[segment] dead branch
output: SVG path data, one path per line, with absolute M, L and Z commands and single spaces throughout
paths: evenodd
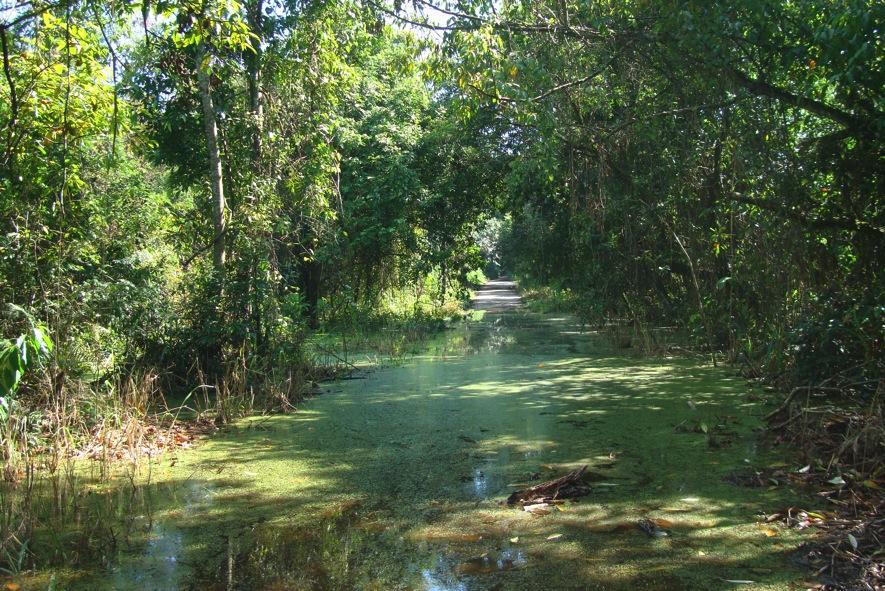
M 581 480 L 588 466 L 585 465 L 559 478 L 549 481 L 512 493 L 507 499 L 507 505 L 547 502 L 555 500 L 583 496 L 590 492 L 590 487 Z

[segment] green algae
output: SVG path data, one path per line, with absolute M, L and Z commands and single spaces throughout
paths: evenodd
M 748 396 L 747 385 L 727 372 L 683 359 L 640 359 L 621 356 L 592 334 L 582 333 L 569 318 L 514 312 L 463 325 L 426 344 L 420 353 L 360 379 L 326 385 L 325 393 L 303 404 L 295 414 L 245 419 L 193 449 L 162 458 L 151 466 L 150 481 L 97 490 L 80 502 L 79 519 L 56 545 L 77 544 L 81 550 L 44 563 L 32 576 L 16 578 L 27 588 L 40 588 L 54 571 L 63 589 L 185 589 L 189 588 L 312 589 L 731 589 L 727 580 L 751 580 L 743 589 L 787 589 L 803 577 L 786 558 L 801 541 L 797 533 L 757 525 L 757 514 L 797 502 L 790 490 L 738 488 L 722 480 L 733 469 L 764 466 L 775 459 L 759 445 L 754 431 L 764 410 Z M 549 515 L 536 516 L 500 503 L 511 491 L 587 463 L 593 492 L 581 500 L 557 506 Z M 662 520 L 671 535 L 651 539 L 634 526 L 641 517 Z

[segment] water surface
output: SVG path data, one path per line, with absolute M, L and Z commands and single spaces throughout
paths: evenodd
M 682 359 L 638 359 L 610 347 L 566 317 L 540 316 L 509 308 L 457 327 L 402 364 L 370 371 L 360 378 L 325 385 L 322 394 L 300 405 L 297 413 L 244 420 L 193 449 L 162 458 L 151 467 L 149 484 L 96 487 L 77 500 L 75 528 L 51 542 L 34 541 L 34 551 L 54 558 L 33 576 L 17 579 L 40 589 L 54 572 L 61 589 L 285 589 L 301 590 L 389 589 L 449 591 L 503 589 L 731 589 L 742 579 L 741 589 L 785 589 L 801 578 L 786 557 L 799 542 L 794 534 L 757 523 L 758 514 L 791 503 L 780 490 L 738 488 L 721 480 L 731 470 L 765 466 L 772 458 L 757 451 L 755 428 L 763 409 L 750 400 L 745 382 L 727 372 Z M 586 463 L 594 489 L 588 497 L 559 506 L 547 515 L 533 515 L 501 503 L 511 491 L 555 477 Z M 667 537 L 651 538 L 634 526 L 642 518 L 658 519 L 670 531 Z

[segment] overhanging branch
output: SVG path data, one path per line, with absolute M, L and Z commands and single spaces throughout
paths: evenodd
M 10 134 L 16 123 L 18 112 L 18 99 L 15 84 L 12 76 L 9 57 L 8 27 L 5 25 L 0 25 L 0 47 L 2 47 L 2 56 L 4 76 L 10 89 L 10 117 L 9 124 Z
M 589 27 L 565 25 L 557 23 L 550 24 L 530 23 L 524 23 L 513 21 L 487 19 L 482 17 L 449 11 L 441 9 L 429 2 L 421 2 L 421 4 L 445 14 L 449 14 L 457 18 L 469 21 L 469 23 L 450 25 L 436 25 L 426 22 L 416 20 L 386 7 L 382 4 L 374 0 L 366 0 L 367 5 L 372 6 L 380 12 L 406 24 L 433 31 L 475 31 L 487 26 L 496 31 L 512 33 L 543 33 L 574 38 L 599 38 L 603 36 L 599 30 Z
M 860 128 L 864 123 L 854 115 L 813 99 L 797 95 L 760 79 L 751 77 L 735 68 L 728 68 L 727 73 L 737 84 L 755 94 L 770 97 L 839 123 L 847 127 Z

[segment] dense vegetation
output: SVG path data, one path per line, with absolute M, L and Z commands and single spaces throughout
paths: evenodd
M 750 376 L 767 378 L 780 387 L 835 389 L 864 403 L 881 395 L 883 366 L 885 205 L 882 196 L 883 68 L 881 3 L 863 0 L 696 2 L 494 2 L 410 3 L 256 0 L 102 2 L 72 1 L 5 4 L 1 19 L 3 83 L 0 87 L 0 300 L 4 305 L 3 389 L 0 408 L 5 460 L 11 466 L 20 450 L 118 420 L 121 408 L 143 412 L 161 392 L 183 394 L 209 379 L 219 401 L 225 392 L 254 393 L 284 406 L 309 377 L 304 341 L 316 328 L 453 316 L 471 280 L 504 267 L 530 287 L 544 288 L 589 324 L 626 323 L 653 345 L 655 326 L 677 327 L 691 348 L 740 362 Z M 218 403 L 222 419 L 242 410 Z
M 666 343 L 739 365 L 745 374 L 787 394 L 785 423 L 830 434 L 806 443 L 806 452 L 851 462 L 863 477 L 880 478 L 883 440 L 881 396 L 885 387 L 885 202 L 882 185 L 885 67 L 882 44 L 885 4 L 871 0 L 738 0 L 728 3 L 685 0 L 457 0 L 449 2 L 362 0 L 39 0 L 0 3 L 0 346 L 0 452 L 6 480 L 18 480 L 39 463 L 54 469 L 76 449 L 144 429 L 146 413 L 171 399 L 201 398 L 219 423 L 261 406 L 284 410 L 317 377 L 310 339 L 378 326 L 436 327 L 458 315 L 470 287 L 499 272 L 513 273 L 542 306 L 564 307 L 588 325 L 630 330 L 618 343 L 654 352 Z M 847 410 L 837 420 L 831 410 L 793 421 L 798 392 Z
M 498 104 L 511 124 L 510 140 L 517 155 L 510 177 L 510 266 L 532 281 L 571 289 L 575 308 L 589 318 L 627 318 L 641 325 L 680 325 L 691 331 L 697 346 L 739 357 L 753 369 L 792 382 L 816 384 L 840 371 L 851 373 L 850 382 L 881 376 L 883 349 L 883 251 L 885 224 L 881 187 L 882 89 L 881 7 L 874 3 L 809 1 L 786 3 L 747 1 L 727 3 L 659 2 L 600 3 L 545 7 L 534 3 L 512 6 L 497 18 L 509 23 L 550 23 L 544 34 L 521 35 L 491 22 L 478 32 L 457 35 L 452 43 L 465 56 L 461 81 Z M 483 67 L 502 73 L 497 78 L 478 75 Z M 477 38 L 493 50 L 476 51 Z
M 309 366 L 301 343 L 318 323 L 347 326 L 394 317 L 432 320 L 455 313 L 469 274 L 482 265 L 471 234 L 489 207 L 494 187 L 475 177 L 488 167 L 485 145 L 493 142 L 458 124 L 446 98 L 436 97 L 422 75 L 422 45 L 415 36 L 385 25 L 374 11 L 353 3 L 278 3 L 257 1 L 144 3 L 139 12 L 129 3 L 62 2 L 26 4 L 3 12 L 4 85 L 0 95 L 3 142 L 0 200 L 4 230 L 0 239 L 0 300 L 4 301 L 3 334 L 15 337 L 41 325 L 57 346 L 42 371 L 31 371 L 18 383 L 29 362 L 25 341 L 9 344 L 4 359 L 8 380 L 2 397 L 5 440 L 57 434 L 72 424 L 90 429 L 119 414 L 118 404 L 144 406 L 159 394 L 186 393 L 206 376 L 240 392 L 254 388 L 281 403 L 298 394 Z

